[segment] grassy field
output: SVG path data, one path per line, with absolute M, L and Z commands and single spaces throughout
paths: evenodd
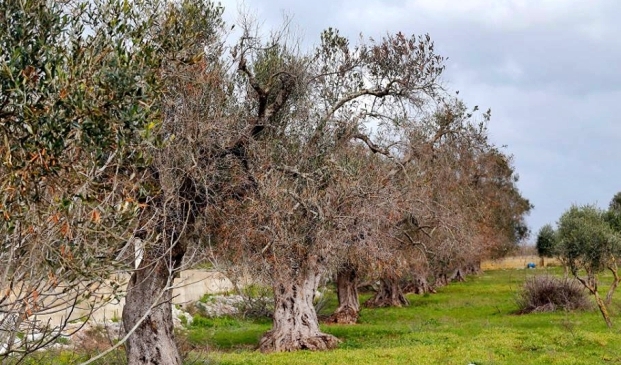
M 472 277 L 463 283 L 454 283 L 442 289 L 436 294 L 422 296 L 410 295 L 411 306 L 402 308 L 363 309 L 359 325 L 323 325 L 323 330 L 343 340 L 338 349 L 330 351 L 263 354 L 254 350 L 262 333 L 271 328 L 269 320 L 250 321 L 231 318 L 212 319 L 197 317 L 194 325 L 181 332 L 179 336 L 182 348 L 188 356 L 187 365 L 224 364 L 450 364 L 458 365 L 542 364 L 621 364 L 621 315 L 621 294 L 617 295 L 611 309 L 616 326 L 609 330 L 596 309 L 584 312 L 565 312 L 516 315 L 516 296 L 525 279 L 534 275 L 550 273 L 561 275 L 562 270 L 557 268 L 529 270 L 496 270 Z M 24 363 L 28 365 L 75 364 L 87 359 L 89 354 L 79 350 L 77 352 L 43 353 Z M 120 350 L 96 364 L 123 364 L 125 355 Z M 329 314 L 336 307 L 336 297 L 328 294 L 326 305 L 320 314 Z M 371 294 L 366 294 L 360 299 L 365 300 Z
M 262 354 L 253 350 L 261 334 L 271 326 L 267 321 L 244 321 L 233 319 L 204 320 L 199 326 L 192 327 L 187 334 L 187 340 L 198 348 L 209 348 L 208 352 L 187 363 L 204 364 L 453 364 L 457 365 L 528 364 L 621 364 L 621 321 L 613 330 L 608 330 L 596 309 L 587 312 L 516 315 L 515 295 L 526 278 L 535 274 L 544 274 L 546 270 L 499 270 L 472 277 L 466 283 L 456 283 L 442 289 L 436 294 L 424 296 L 409 296 L 411 306 L 403 308 L 363 309 L 359 325 L 323 325 L 323 330 L 340 338 L 343 342 L 336 350 L 324 352 L 310 352 L 304 351 L 292 353 Z M 331 298 L 324 312 L 329 313 L 336 305 L 335 298 Z M 612 304 L 612 314 L 620 313 L 618 305 Z M 561 274 L 557 268 L 554 274 Z

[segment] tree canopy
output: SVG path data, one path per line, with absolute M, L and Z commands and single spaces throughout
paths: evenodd
M 546 224 L 540 228 L 537 235 L 536 246 L 537 252 L 540 257 L 554 257 L 556 254 L 556 235 L 554 229 L 551 224 Z

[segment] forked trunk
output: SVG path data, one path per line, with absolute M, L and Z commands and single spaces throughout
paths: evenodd
M 313 303 L 314 294 L 318 286 L 319 278 L 316 273 L 308 269 L 304 270 L 300 269 L 299 273 L 294 277 L 276 283 L 274 287 L 274 295 L 275 305 L 272 329 L 263 335 L 259 344 L 259 350 L 263 352 L 273 352 L 292 351 L 304 349 L 311 350 L 326 350 L 336 347 L 340 341 L 336 337 L 321 332 Z
M 458 267 L 449 278 L 450 283 L 451 282 L 455 281 L 460 282 L 464 282 L 466 279 L 466 275 L 464 269 L 463 269 L 460 267 Z
M 133 273 L 128 286 L 126 300 L 122 315 L 125 331 L 129 332 L 138 322 L 142 321 L 128 339 L 126 343 L 128 365 L 156 365 L 160 364 L 173 365 L 181 365 L 182 361 L 174 339 L 172 314 L 171 307 L 172 291 L 169 287 L 171 279 L 169 269 L 162 260 L 150 265 L 143 261 L 142 266 Z
M 381 279 L 379 289 L 374 297 L 365 302 L 365 306 L 370 307 L 399 307 L 410 304 L 403 294 L 401 286 L 399 284 L 399 280 L 395 277 L 390 276 Z
M 358 321 L 360 307 L 358 295 L 358 278 L 357 273 L 354 267 L 348 264 L 337 272 L 337 293 L 339 305 L 335 312 L 329 317 L 328 322 L 343 324 L 354 324 Z
M 181 203 L 178 211 L 172 211 L 172 215 L 162 219 L 161 224 L 168 224 L 162 227 L 158 225 L 159 239 L 148 251 L 142 246 L 140 250 L 144 257 L 139 266 L 132 274 L 127 290 L 126 302 L 122 314 L 124 330 L 130 334 L 126 343 L 126 350 L 128 365 L 182 365 L 182 359 L 174 338 L 172 307 L 171 309 L 173 275 L 180 267 L 187 249 L 186 242 L 181 238 L 185 228 L 189 230 L 194 225 L 199 212 L 205 205 L 204 192 L 200 190 L 192 179 L 185 176 L 177 193 Z M 183 217 L 182 221 L 174 220 L 178 217 Z M 154 171 L 154 178 L 160 174 Z

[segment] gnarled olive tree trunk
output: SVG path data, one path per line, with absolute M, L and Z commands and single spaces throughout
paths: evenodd
M 339 305 L 335 312 L 329 318 L 327 322 L 343 324 L 354 324 L 358 321 L 360 307 L 358 295 L 358 278 L 356 269 L 351 265 L 347 265 L 338 270 L 337 275 L 337 293 Z
M 466 281 L 466 275 L 465 271 L 462 267 L 458 267 L 451 275 L 448 280 L 450 282 L 456 281 L 458 282 L 462 282 Z
M 402 288 L 404 293 L 424 294 L 433 293 L 437 293 L 429 283 L 425 275 L 418 274 L 414 274 L 412 279 Z
M 380 287 L 374 297 L 365 302 L 365 306 L 370 307 L 391 307 L 389 306 L 400 307 L 405 305 L 409 305 L 409 301 L 405 297 L 397 277 L 393 276 L 386 276 L 380 280 Z
M 172 290 L 170 284 L 172 280 L 167 260 L 162 258 L 154 262 L 145 258 L 140 266 L 132 275 L 128 286 L 126 300 L 122 315 L 125 332 L 131 331 L 135 325 L 142 321 L 129 337 L 126 343 L 128 365 L 182 365 L 182 360 L 174 339 L 172 313 L 171 308 Z
M 314 294 L 319 285 L 319 275 L 313 270 L 309 268 L 301 269 L 294 275 L 277 281 L 274 286 L 274 294 L 275 306 L 272 329 L 263 335 L 258 346 L 261 352 L 272 352 L 291 351 L 303 349 L 314 350 L 324 350 L 336 347 L 339 341 L 336 337 L 321 332 L 313 303 Z

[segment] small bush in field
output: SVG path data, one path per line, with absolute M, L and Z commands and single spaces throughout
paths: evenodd
M 590 308 L 591 304 L 582 286 L 574 280 L 546 275 L 532 277 L 527 280 L 518 296 L 517 303 L 519 308 L 518 313 L 547 312 L 562 310 L 570 311 L 575 310 L 581 310 Z

